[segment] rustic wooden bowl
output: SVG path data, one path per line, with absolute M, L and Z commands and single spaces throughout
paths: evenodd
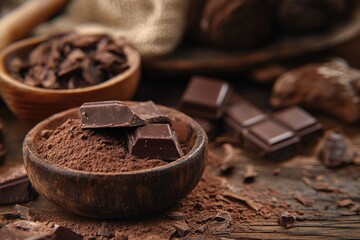
M 31 182 L 38 192 L 44 196 L 51 202 L 73 213 L 87 217 L 102 218 L 116 218 L 140 215 L 164 209 L 173 205 L 190 193 L 197 184 L 203 173 L 206 163 L 208 146 L 206 134 L 194 120 L 182 113 L 168 107 L 161 107 L 162 111 L 170 116 L 171 121 L 181 143 L 186 143 L 190 150 L 186 155 L 164 166 L 155 167 L 151 169 L 120 173 L 95 173 L 82 171 L 61 167 L 44 159 L 37 153 L 36 142 L 40 140 L 40 132 L 44 129 L 54 129 L 70 118 L 80 118 L 78 108 L 71 109 L 57 114 L 41 122 L 30 131 L 25 138 L 23 146 L 24 163 Z
M 12 112 L 20 118 L 31 121 L 38 121 L 58 112 L 74 107 L 79 107 L 83 102 L 106 100 L 129 100 L 134 94 L 139 84 L 141 68 L 141 60 L 140 55 L 137 50 L 128 45 L 124 50 L 128 58 L 130 68 L 124 72 L 102 83 L 90 87 L 74 89 L 63 89 L 59 90 L 38 88 L 27 85 L 15 79 L 8 74 L 8 65 L 10 60 L 15 56 L 26 56 L 35 47 L 47 39 L 44 37 L 36 37 L 23 40 L 15 43 L 2 50 L 0 54 L 0 93 L 5 102 Z

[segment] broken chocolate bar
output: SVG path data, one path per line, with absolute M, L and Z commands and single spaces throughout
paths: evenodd
M 234 104 L 226 109 L 225 114 L 223 119 L 224 123 L 224 130 L 226 134 L 229 134 L 242 140 L 242 132 L 245 128 L 265 119 L 266 118 L 266 114 L 256 107 L 249 102 L 244 100 L 242 100 Z
M 300 138 L 302 142 L 309 141 L 321 136 L 322 132 L 322 125 L 313 117 L 308 113 L 302 109 L 298 107 L 292 107 L 274 113 L 272 114 L 273 118 L 277 120 L 296 133 Z
M 6 152 L 4 139 L 3 134 L 3 126 L 1 122 L 0 123 L 0 163 L 4 161 L 5 159 Z
M 169 124 L 149 124 L 144 126 L 133 129 L 127 131 L 128 139 L 128 147 L 129 151 L 132 155 L 137 156 L 141 158 L 156 158 L 166 160 L 175 160 L 179 158 L 183 155 L 181 148 L 176 135 L 171 129 Z
M 288 129 L 277 122 L 271 119 L 267 119 L 251 126 L 244 131 L 244 136 L 243 134 L 245 146 L 256 151 L 260 156 L 275 159 L 287 158 L 295 154 L 297 151 L 299 139 L 294 132 Z
M 80 107 L 81 119 L 83 128 L 96 128 L 119 127 L 131 127 L 145 125 L 146 121 L 142 119 L 132 111 L 126 103 L 119 101 L 102 101 L 100 102 L 91 102 L 85 103 Z
M 194 76 L 190 81 L 179 103 L 179 109 L 184 112 L 190 115 L 197 117 L 201 117 L 211 119 L 219 119 L 222 115 L 228 102 L 231 95 L 231 88 L 229 84 L 225 81 L 214 79 L 197 76 Z
M 10 169 L 4 174 L 0 176 L 0 204 L 8 204 L 25 202 L 33 200 L 35 198 L 36 194 L 30 182 L 25 170 L 22 165 L 21 167 L 18 167 Z
M 153 101 L 145 101 L 147 102 L 142 102 L 135 104 L 129 106 L 132 111 L 142 119 L 146 121 L 148 123 L 167 123 L 170 121 L 168 116 L 167 115 L 162 113 Z

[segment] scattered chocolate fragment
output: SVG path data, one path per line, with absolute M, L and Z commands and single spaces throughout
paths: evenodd
M 202 225 L 196 229 L 195 230 L 196 233 L 201 233 L 205 232 L 206 228 L 207 228 L 206 224 L 204 224 Z
M 266 114 L 249 102 L 245 100 L 241 100 L 227 108 L 223 119 L 224 123 L 224 131 L 225 133 L 236 137 L 242 140 L 242 132 L 245 128 L 265 119 L 267 117 Z
M 84 103 L 80 108 L 82 127 L 85 128 L 95 128 L 118 127 L 131 127 L 145 125 L 146 121 L 142 119 L 132 111 L 126 103 L 119 101 L 102 101 L 100 102 L 92 102 Z
M 342 165 L 349 164 L 356 158 L 356 154 L 348 137 L 339 129 L 331 130 L 326 131 L 322 140 L 319 147 L 320 149 L 318 156 L 322 161 L 325 166 L 330 168 L 334 167 L 338 167 Z
M 144 102 L 140 102 L 136 104 L 129 105 L 129 107 L 134 114 L 135 114 L 148 123 L 169 123 L 170 121 L 169 117 L 165 114 L 163 114 L 153 101 L 148 101 Z
M 169 124 L 147 124 L 147 125 L 133 129 L 127 131 L 128 139 L 128 148 L 130 153 L 135 156 L 142 158 L 156 158 L 166 160 L 175 160 L 183 156 L 183 152 L 182 151 L 175 132 L 171 129 Z
M 344 199 L 337 201 L 337 206 L 340 207 L 350 207 L 356 205 L 356 203 L 350 199 Z
M 281 226 L 285 226 L 283 227 L 289 228 L 294 227 L 296 219 L 296 216 L 289 213 L 289 212 L 286 211 L 282 213 L 281 214 L 278 219 L 278 224 Z
M 105 34 L 84 35 L 73 33 L 64 34 L 51 36 L 45 41 L 32 50 L 27 56 L 21 57 L 16 56 L 11 59 L 8 67 L 10 75 L 16 79 L 26 84 L 36 87 L 52 89 L 69 89 L 86 87 L 101 83 L 128 69 L 129 67 L 124 49 L 126 45 L 125 41 L 116 38 Z
M 317 120 L 308 113 L 301 108 L 295 106 L 278 111 L 272 114 L 272 117 L 277 120 L 296 133 L 300 138 L 302 142 L 309 141 L 321 136 L 323 127 Z
M 28 207 L 17 204 L 16 203 L 14 211 L 15 210 L 19 215 L 19 218 L 25 220 L 30 220 L 33 218 L 30 215 L 30 208 L 28 208 Z
M 185 220 L 185 216 L 182 212 L 176 211 L 169 211 L 171 212 L 167 212 L 165 215 L 171 219 L 174 220 Z
M 235 168 L 238 164 L 238 159 L 236 153 L 233 146 L 232 145 L 228 143 L 224 143 L 222 146 L 223 152 L 223 158 L 220 164 L 219 168 L 221 175 L 228 175 L 232 173 Z
M 294 132 L 281 125 L 275 121 L 271 119 L 267 119 L 251 126 L 244 131 L 244 143 L 247 148 L 252 149 L 262 157 L 267 157 L 271 159 L 279 159 L 286 158 L 292 156 L 297 153 L 299 139 Z
M 0 176 L 0 204 L 8 204 L 25 202 L 30 201 L 34 199 L 36 195 L 36 193 L 31 184 L 29 180 L 25 170 L 23 166 L 21 166 L 12 168 Z
M 103 222 L 96 235 L 99 236 L 105 237 L 108 238 L 112 238 L 116 235 L 115 234 L 110 228 L 109 224 L 105 222 Z
M 175 227 L 176 233 L 179 237 L 184 237 L 190 232 L 190 228 L 188 224 L 185 222 L 178 222 L 175 224 L 173 224 L 174 229 Z
M 234 193 L 228 192 L 223 194 L 224 197 L 232 201 L 240 201 L 241 203 L 245 203 L 247 206 L 256 211 L 259 211 L 262 207 L 262 205 L 257 203 L 249 198 L 247 197 L 238 195 Z
M 313 199 L 303 196 L 298 193 L 296 193 L 295 195 L 294 193 L 294 198 L 303 205 L 307 207 L 310 207 L 314 205 L 315 201 Z
M 191 79 L 179 103 L 179 109 L 195 117 L 201 117 L 211 119 L 219 119 L 222 115 L 228 102 L 231 95 L 231 89 L 230 85 L 226 81 L 198 76 L 191 77 Z
M 243 182 L 246 183 L 250 183 L 254 182 L 256 177 L 257 177 L 258 174 L 257 173 L 254 169 L 254 166 L 252 165 L 246 165 L 245 169 L 244 178 Z
M 0 120 L 0 163 L 1 163 L 5 160 L 6 152 L 4 137 L 3 130 L 3 126 Z
M 232 219 L 229 212 L 227 211 L 219 211 L 215 217 L 214 216 L 214 220 L 219 221 L 224 221 L 229 220 L 231 221 Z
M 282 171 L 280 168 L 277 168 L 273 170 L 273 175 L 276 176 L 280 175 Z

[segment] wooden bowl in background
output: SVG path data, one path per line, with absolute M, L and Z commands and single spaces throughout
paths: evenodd
M 173 205 L 190 193 L 200 180 L 206 166 L 208 146 L 206 133 L 202 129 L 195 121 L 186 115 L 176 110 L 160 106 L 160 109 L 170 117 L 172 125 L 178 136 L 180 143 L 186 143 L 190 150 L 186 155 L 166 165 L 144 170 L 119 173 L 95 173 L 82 171 L 61 167 L 41 157 L 37 152 L 36 143 L 40 138 L 41 131 L 45 129 L 54 129 L 62 124 L 69 118 L 79 118 L 79 112 L 77 108 L 68 110 L 55 115 L 39 123 L 26 136 L 23 147 L 24 163 L 31 182 L 38 192 L 44 196 L 51 202 L 73 213 L 87 217 L 104 218 L 115 218 L 140 215 L 164 209 Z
M 47 39 L 43 37 L 36 37 L 23 40 L 10 45 L 1 51 L 0 56 L 0 93 L 3 99 L 11 111 L 21 119 L 32 121 L 38 121 L 58 112 L 74 107 L 78 107 L 85 102 L 93 101 L 112 100 L 129 100 L 134 94 L 139 84 L 141 71 L 141 57 L 137 50 L 127 45 L 124 50 L 128 58 L 129 65 L 129 69 L 102 83 L 90 87 L 73 89 L 44 89 L 27 85 L 11 77 L 8 72 L 8 65 L 10 60 L 15 56 L 26 56 L 34 48 Z

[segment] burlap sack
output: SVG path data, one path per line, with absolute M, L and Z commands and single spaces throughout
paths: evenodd
M 152 57 L 167 54 L 174 50 L 181 41 L 185 27 L 185 17 L 188 0 L 72 0 L 68 5 L 63 15 L 56 18 L 51 22 L 40 25 L 35 31 L 36 34 L 46 34 L 73 29 L 80 32 L 87 33 L 93 33 L 104 32 L 124 36 L 131 44 L 137 48 L 144 57 Z

